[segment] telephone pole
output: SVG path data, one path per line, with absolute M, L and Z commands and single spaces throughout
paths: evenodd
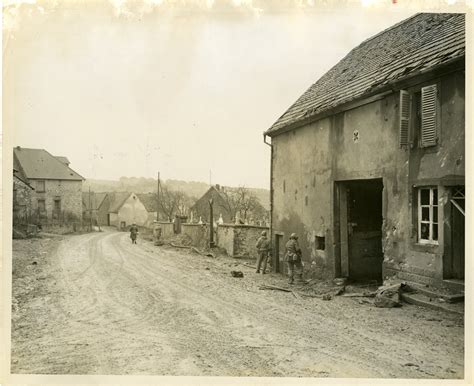
M 160 172 L 158 172 L 157 179 L 157 215 L 156 220 L 159 221 L 159 213 L 160 195 Z

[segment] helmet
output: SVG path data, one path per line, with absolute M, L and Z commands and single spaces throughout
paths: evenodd
M 298 239 L 298 237 L 296 233 L 292 233 L 290 237 L 290 239 Z
M 261 236 L 266 236 L 267 234 L 267 232 L 266 231 L 262 231 Z

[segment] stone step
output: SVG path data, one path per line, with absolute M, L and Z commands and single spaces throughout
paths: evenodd
M 401 299 L 405 302 L 411 304 L 429 308 L 457 314 L 464 315 L 464 303 L 448 303 L 442 298 L 431 298 L 423 293 L 415 292 L 412 293 L 401 293 Z
M 428 297 L 433 299 L 437 299 L 441 298 L 448 303 L 458 303 L 464 301 L 464 291 L 460 292 L 460 291 L 449 288 L 437 288 L 429 287 L 416 283 L 411 282 L 407 282 L 411 288 L 415 290 L 419 293 L 421 293 Z
M 446 279 L 442 281 L 442 285 L 446 288 L 458 293 L 462 293 L 464 294 L 465 289 L 464 280 L 454 279 Z

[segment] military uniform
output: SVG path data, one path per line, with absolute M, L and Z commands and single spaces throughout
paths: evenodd
M 301 250 L 298 243 L 296 236 L 292 236 L 286 244 L 286 251 L 285 260 L 288 266 L 288 270 L 289 284 L 292 284 L 294 281 L 294 272 L 296 267 L 298 278 L 298 280 L 302 281 L 303 268 L 301 260 Z
M 266 236 L 266 233 L 262 232 L 262 236 L 257 240 L 256 247 L 258 251 L 257 269 L 256 272 L 260 274 L 260 269 L 263 261 L 262 274 L 265 274 L 267 263 L 268 256 L 270 249 L 270 242 Z
M 133 245 L 134 244 L 138 243 L 136 241 L 138 232 L 138 228 L 135 224 L 131 226 L 130 231 L 130 237 L 132 241 Z

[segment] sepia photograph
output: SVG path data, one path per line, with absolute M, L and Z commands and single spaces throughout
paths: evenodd
M 443 380 L 471 385 L 472 379 L 469 302 L 472 261 L 466 258 L 466 182 L 467 156 L 466 126 L 472 123 L 472 52 L 472 4 L 468 1 L 340 0 L 4 0 L 2 6 L 2 164 L 2 284 L 4 365 L 0 382 L 7 384 L 42 382 L 85 376 L 79 383 L 107 383 L 107 376 L 144 376 L 186 382 L 235 380 L 255 384 L 292 381 L 335 382 Z

